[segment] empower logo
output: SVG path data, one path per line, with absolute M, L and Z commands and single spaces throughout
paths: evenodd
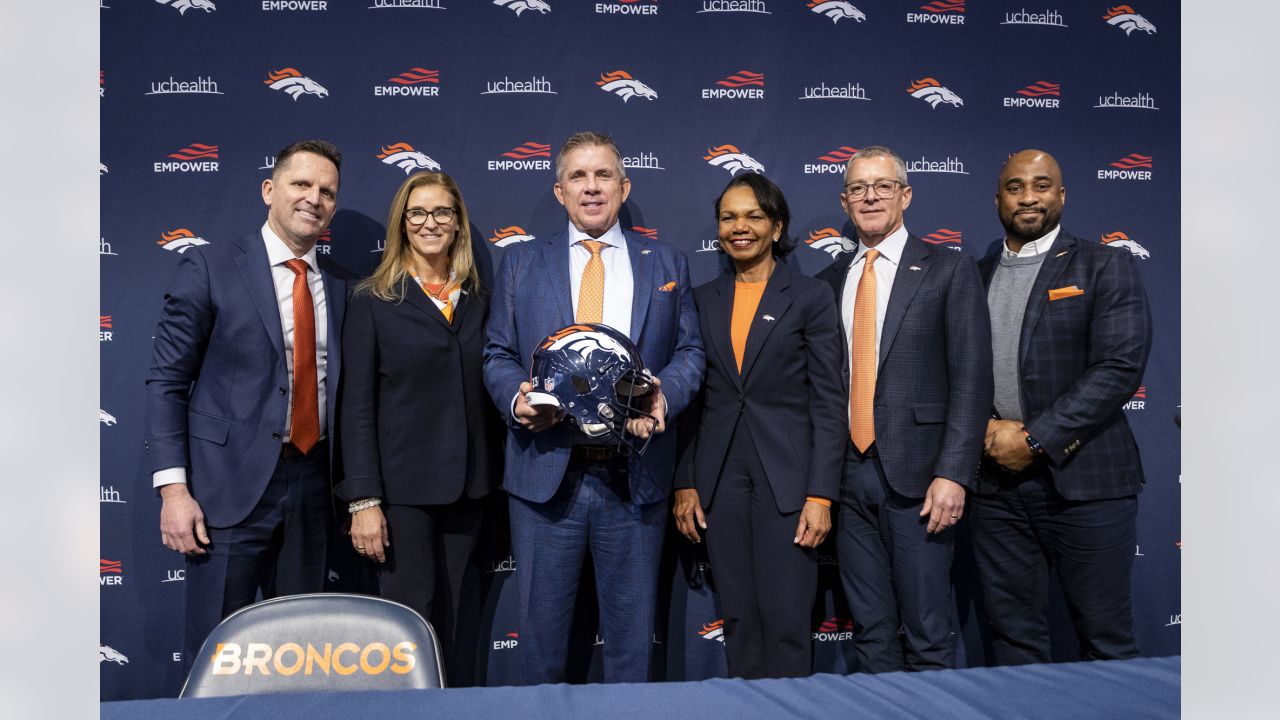
M 1005 13 L 1002 25 L 1016 25 L 1020 24 L 1053 26 L 1065 28 L 1067 27 L 1060 12 L 1055 9 L 1048 9 L 1038 12 L 1029 12 L 1024 8 L 1018 11 Z
M 203 10 L 207 13 L 216 10 L 215 4 L 209 0 L 156 0 L 156 2 L 163 5 L 167 5 L 179 11 L 180 15 L 185 15 L 186 10 L 195 9 Z
M 962 232 L 945 228 L 941 228 L 935 232 L 920 238 L 925 242 L 934 245 L 942 246 L 955 251 L 960 251 L 962 242 Z
M 1095 108 L 1128 108 L 1158 110 L 1154 100 L 1150 94 L 1140 92 L 1135 95 L 1121 95 L 1118 91 L 1109 95 L 1099 97 Z
M 327 0 L 262 0 L 261 7 L 264 12 L 275 11 L 327 11 Z
M 702 99 L 746 99 L 759 100 L 764 98 L 765 74 L 747 70 L 741 70 L 715 82 L 720 88 L 704 88 L 701 92 Z
M 494 234 L 487 240 L 497 247 L 506 247 L 514 244 L 526 242 L 535 239 L 535 236 L 527 233 L 524 229 L 519 226 L 508 226 L 503 228 L 494 230 Z
M 1101 180 L 1137 180 L 1148 181 L 1152 178 L 1153 157 L 1135 153 L 1131 153 L 1125 157 L 1109 164 L 1111 168 L 1117 168 L 1112 170 L 1101 169 L 1097 171 L 1097 178 Z
M 122 573 L 122 561 L 104 559 L 100 558 L 100 586 L 118 586 L 122 585 L 123 576 Z
M 630 230 L 651 240 L 658 240 L 658 232 L 657 228 L 649 228 L 641 226 L 633 226 Z
M 657 15 L 659 10 L 658 0 L 614 0 L 610 2 L 596 2 L 595 7 L 595 13 L 601 14 Z
M 1003 107 L 1060 108 L 1061 84 L 1041 80 L 1014 92 L 1019 97 L 1003 97 Z
M 217 145 L 211 145 L 200 143 L 194 143 L 167 155 L 172 161 L 153 162 L 153 171 L 157 173 L 176 172 L 219 172 L 219 149 Z
M 390 145 L 382 145 L 380 153 L 375 156 L 384 163 L 401 168 L 407 175 L 417 170 L 427 170 L 438 171 L 442 169 L 438 163 L 424 153 L 416 150 L 407 143 L 401 142 Z
M 331 246 L 332 239 L 330 228 L 326 228 L 317 238 L 315 246 L 317 254 L 331 255 Z
M 636 79 L 626 71 L 616 70 L 608 73 L 602 73 L 596 84 L 602 90 L 616 95 L 622 98 L 625 104 L 632 97 L 638 96 L 651 100 L 655 99 L 659 96 L 651 87 Z
M 284 92 L 291 96 L 295 102 L 303 94 L 310 94 L 315 95 L 319 98 L 324 98 L 328 96 L 328 91 L 320 84 L 308 77 L 302 75 L 296 68 L 288 67 L 278 70 L 274 70 L 269 73 L 268 79 L 263 82 L 270 87 L 270 89 Z
M 1108 24 L 1123 29 L 1127 36 L 1137 29 L 1150 35 L 1157 33 L 1156 26 L 1142 16 L 1136 13 L 1130 5 L 1119 5 L 1109 9 L 1103 18 Z
M 551 6 L 543 0 L 494 0 L 493 4 L 511 9 L 519 16 L 524 12 L 528 10 L 536 10 L 541 14 L 545 14 L 551 11 Z
M 1145 402 L 1147 395 L 1147 389 L 1145 385 L 1141 385 L 1137 390 L 1129 401 L 1124 404 L 1123 409 L 1136 411 L 1145 410 Z
M 100 423 L 109 427 L 117 424 L 116 418 L 104 410 L 100 409 L 100 415 L 99 417 Z
M 709 623 L 704 624 L 701 630 L 696 631 L 697 635 L 706 640 L 717 641 L 724 644 L 724 619 L 717 619 Z
M 812 249 L 827 253 L 834 259 L 843 253 L 857 251 L 857 242 L 841 235 L 837 229 L 828 227 L 811 232 L 808 238 L 803 242 Z
M 922 23 L 964 25 L 965 20 L 965 0 L 936 0 L 918 8 L 923 12 L 908 13 L 905 20 L 909 23 Z
M 939 104 L 946 103 L 959 107 L 963 106 L 963 101 L 959 96 L 932 77 L 926 77 L 915 81 L 907 88 L 907 92 L 913 97 L 923 100 L 928 103 L 935 109 Z
M 275 647 L 266 643 L 218 643 L 210 659 L 212 675 L 256 674 L 271 675 L 273 669 L 277 675 L 291 676 L 300 672 L 306 676 L 317 674 L 348 676 L 358 673 L 373 676 L 379 675 L 387 671 L 400 675 L 407 674 L 417 665 L 413 652 L 417 647 L 415 643 L 406 640 L 391 645 L 378 641 L 370 642 L 362 647 L 352 642 L 324 643 L 321 649 L 308 642 L 304 648 L 300 643 L 287 642 Z
M 1121 231 L 1117 231 L 1101 235 L 1101 243 L 1110 247 L 1127 249 L 1134 255 L 1141 259 L 1149 259 L 1151 255 L 1149 251 Z
M 813 628 L 813 641 L 824 642 L 846 641 L 853 639 L 853 619 L 834 616 L 826 619 Z
M 845 145 L 817 157 L 818 163 L 804 165 L 804 174 L 843 174 L 849 161 L 859 149 Z
M 113 339 L 113 320 L 111 315 L 99 315 L 100 329 L 98 334 L 100 342 L 111 342 Z
M 109 646 L 100 644 L 100 663 L 109 661 L 121 665 L 127 664 L 129 660 L 124 654 L 114 649 Z
M 551 148 L 549 144 L 539 143 L 530 141 L 500 154 L 507 160 L 488 160 L 488 171 L 533 170 L 551 170 Z
M 517 631 L 505 633 L 504 638 L 493 641 L 493 650 L 508 650 L 518 646 L 518 641 L 519 635 Z
M 384 85 L 375 85 L 373 89 L 374 96 L 379 97 L 388 96 L 392 97 L 439 96 L 439 70 L 414 67 L 409 70 L 388 79 Z
M 209 244 L 207 240 L 197 236 L 190 230 L 186 228 L 179 228 L 162 233 L 162 237 L 156 244 L 165 250 L 181 254 L 192 248 Z
M 810 0 L 807 5 L 811 12 L 830 18 L 834 24 L 843 19 L 851 19 L 857 22 L 864 22 L 866 18 L 865 14 L 856 7 L 846 0 Z
M 762 164 L 733 145 L 725 144 L 709 149 L 703 159 L 712 165 L 727 170 L 732 176 L 744 171 L 764 174 L 765 168 Z

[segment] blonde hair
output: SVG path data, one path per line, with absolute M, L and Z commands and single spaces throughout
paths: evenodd
M 469 216 L 458 186 L 450 176 L 441 172 L 419 172 L 409 176 L 399 188 L 391 203 L 389 212 L 382 260 L 373 273 L 357 285 L 355 293 L 367 292 L 384 301 L 399 301 L 403 299 L 412 250 L 405 228 L 405 212 L 409 196 L 415 188 L 427 186 L 441 187 L 451 196 L 456 214 L 453 221 L 457 229 L 455 237 L 449 251 L 450 266 L 460 284 L 469 280 L 472 289 L 479 289 L 479 281 L 472 252 Z

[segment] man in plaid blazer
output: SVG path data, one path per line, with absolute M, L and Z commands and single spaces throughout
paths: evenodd
M 1140 387 L 1152 340 L 1150 308 L 1131 252 L 1082 241 L 1059 226 L 1066 195 L 1057 161 L 1048 153 L 1028 149 L 1013 156 L 1003 168 L 995 200 L 1007 237 L 992 244 L 980 266 L 988 292 L 993 334 L 995 401 L 985 440 L 985 455 L 970 510 L 973 544 L 998 665 L 1050 662 L 1050 638 L 1047 612 L 1049 571 L 1056 572 L 1072 617 L 1082 660 L 1136 657 L 1131 604 L 1131 570 L 1136 542 L 1137 496 L 1144 482 L 1139 453 L 1122 408 Z

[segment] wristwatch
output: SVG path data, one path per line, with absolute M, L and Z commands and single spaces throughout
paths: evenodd
M 1041 455 L 1045 454 L 1042 446 L 1029 432 L 1023 429 L 1023 432 L 1027 443 L 1034 455 Z

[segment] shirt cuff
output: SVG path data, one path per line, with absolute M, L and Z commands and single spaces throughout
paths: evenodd
M 165 485 L 177 483 L 186 483 L 187 479 L 185 467 L 172 467 L 160 470 L 153 473 L 153 488 L 159 488 Z
M 832 501 L 829 499 L 817 496 L 807 496 L 805 501 L 813 502 L 828 508 L 832 508 Z

